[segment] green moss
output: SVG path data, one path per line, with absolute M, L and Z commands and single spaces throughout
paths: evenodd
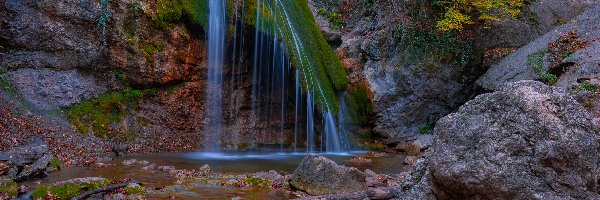
M 209 11 L 208 4 L 208 0 L 182 0 L 182 4 L 184 13 L 188 18 L 191 21 L 202 26 L 203 27 L 208 27 L 208 15 Z
M 10 180 L 0 180 L 0 194 L 6 195 L 10 197 L 16 197 L 18 194 L 18 184 Z M 2 196 L 3 195 L 0 195 L 0 199 Z
M 132 195 L 142 195 L 146 194 L 146 191 L 144 187 L 138 185 L 134 186 L 129 186 L 128 184 L 128 186 L 124 188 L 127 193 L 127 194 Z
M 49 164 L 50 167 L 59 168 L 61 167 L 62 163 L 58 160 L 51 160 Z
M 364 84 L 357 84 L 355 85 L 351 85 L 348 89 L 345 99 L 349 109 L 349 113 L 351 118 L 355 124 L 362 124 L 366 123 L 369 117 L 373 114 L 374 110 L 374 105 L 371 93 L 369 88 Z
M 86 134 L 91 130 L 96 136 L 104 138 L 113 138 L 119 136 L 129 138 L 131 133 L 127 130 L 114 132 L 109 130 L 110 124 L 121 121 L 125 116 L 129 114 L 129 110 L 137 108 L 140 100 L 146 95 L 152 95 L 156 93 L 156 89 L 137 90 L 131 89 L 125 89 L 124 91 L 106 94 L 101 96 L 96 99 L 82 102 L 71 107 L 68 116 L 69 121 L 72 123 L 79 132 Z
M 581 91 L 586 91 L 594 93 L 598 92 L 599 88 L 596 86 L 592 84 L 588 81 L 584 81 L 580 83 L 579 86 L 578 90 Z
M 543 81 L 549 85 L 553 85 L 557 81 L 558 77 L 555 75 L 544 71 L 544 61 L 545 56 L 548 52 L 548 48 L 544 48 L 537 51 L 527 56 L 527 65 L 535 70 L 540 76 L 542 80 Z
M 368 150 L 377 151 L 381 151 L 385 150 L 385 146 L 383 144 L 379 143 L 366 143 L 365 146 Z
M 348 81 L 346 72 L 337 56 L 324 38 L 305 0 L 299 0 L 297 1 L 284 1 L 270 2 L 269 12 L 265 11 L 265 24 L 277 24 L 278 28 L 276 34 L 277 38 L 282 40 L 290 56 L 293 64 L 300 71 L 303 87 L 305 91 L 309 91 L 314 94 L 317 107 L 322 110 L 329 110 L 337 112 L 339 108 L 339 104 L 336 93 L 347 89 Z M 273 32 L 270 27 L 261 25 L 258 29 L 267 34 L 272 34 Z M 267 9 L 262 3 L 260 9 Z M 252 10 L 250 7 L 245 10 Z M 271 18 L 275 21 L 270 22 Z
M 117 78 L 117 80 L 123 84 L 126 84 L 127 82 L 126 76 L 125 75 L 123 71 L 122 70 L 118 70 L 114 72 L 115 78 Z
M 437 70 L 437 66 L 448 63 L 457 64 L 463 67 L 467 65 L 472 54 L 472 46 L 469 40 L 461 40 L 458 32 L 452 31 L 439 32 L 432 28 L 426 28 L 400 25 L 397 30 L 396 36 L 404 53 L 402 57 L 406 63 L 415 66 L 417 70 L 425 69 L 426 72 L 432 72 L 433 70 Z
M 60 199 L 70 199 L 78 195 L 90 190 L 99 189 L 110 185 L 110 181 L 106 180 L 104 181 L 97 181 L 83 182 L 69 183 L 58 186 L 50 185 L 41 185 L 34 191 L 32 195 L 33 199 L 42 199 L 48 195 L 46 194 L 50 194 L 56 196 Z
M 270 181 L 260 178 L 251 177 L 244 180 L 245 183 L 250 184 L 254 187 L 269 187 L 273 184 Z
M 558 78 L 556 75 L 549 73 L 545 72 L 544 71 L 541 75 L 542 80 L 549 85 L 554 85 L 556 82 Z
M 344 22 L 343 21 L 342 15 L 336 10 L 328 11 L 327 9 L 323 8 L 319 8 L 317 12 L 318 14 L 319 15 L 327 17 L 328 20 L 330 24 L 330 28 L 335 29 L 333 30 L 338 30 L 342 27 Z
M 141 41 L 139 47 L 144 53 L 146 57 L 147 62 L 153 62 L 153 58 L 155 53 L 163 51 L 166 47 L 167 46 L 163 43 L 159 41 Z
M 425 122 L 420 124 L 418 130 L 419 128 L 419 133 L 424 134 L 425 134 L 429 133 L 433 131 L 433 126 L 434 128 L 433 124 Z
M 7 81 L 4 78 L 0 77 L 0 89 L 5 91 L 6 92 L 10 95 L 14 97 L 18 97 L 18 94 L 11 84 Z
M 544 48 L 533 53 L 528 56 L 527 61 L 528 66 L 532 67 L 536 72 L 540 72 L 543 70 L 544 64 L 544 58 L 548 50 L 549 49 Z
M 179 21 L 185 15 L 191 22 L 202 25 L 203 27 L 207 27 L 208 21 L 208 0 L 158 0 L 157 5 L 156 14 L 152 18 L 156 25 L 161 28 L 166 29 L 171 22 Z
M 147 119 L 139 117 L 138 119 L 137 117 L 137 121 L 140 126 L 144 127 L 148 126 L 149 123 Z
M 136 36 L 137 32 L 138 23 L 137 21 L 139 17 L 140 17 L 142 13 L 142 9 L 140 4 L 138 3 L 132 3 L 134 4 L 129 4 L 127 7 L 127 15 L 123 23 L 123 28 L 125 35 L 127 39 L 127 43 L 132 46 L 136 44 L 137 42 Z

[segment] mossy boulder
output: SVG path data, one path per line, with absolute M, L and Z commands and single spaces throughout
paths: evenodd
M 6 178 L 0 177 L 0 199 L 6 199 L 4 198 L 10 199 L 16 197 L 18 194 L 18 187 L 17 183 L 16 183 L 11 180 Z
M 42 185 L 35 189 L 32 196 L 33 199 L 43 199 L 49 195 L 54 196 L 59 198 L 57 199 L 70 199 L 74 197 L 87 191 L 103 188 L 110 185 L 111 181 L 107 179 L 103 178 L 93 177 L 88 178 L 80 178 L 62 182 L 57 183 L 50 185 Z

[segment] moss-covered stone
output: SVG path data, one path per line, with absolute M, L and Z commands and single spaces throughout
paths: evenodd
M 131 185 L 129 185 L 123 189 L 127 192 L 128 195 L 142 195 L 146 194 L 146 192 L 145 188 L 139 185 L 135 184 Z
M 269 181 L 261 178 L 252 177 L 244 180 L 244 182 L 253 186 L 254 187 L 269 187 L 273 184 Z
M 144 53 L 146 57 L 147 62 L 153 62 L 153 58 L 155 53 L 163 51 L 166 47 L 167 46 L 163 43 L 159 41 L 143 41 L 143 39 L 140 43 L 138 48 L 142 50 Z
M 57 197 L 60 199 L 70 199 L 78 195 L 90 190 L 99 189 L 107 186 L 111 184 L 110 180 L 104 179 L 100 180 L 94 180 L 86 182 L 72 182 L 59 185 L 42 185 L 37 188 L 33 193 L 32 198 L 35 199 L 43 199 L 49 195 Z
M 3 180 L 0 176 L 0 198 L 3 198 L 5 194 L 7 198 L 8 197 L 16 197 L 18 194 L 18 187 L 17 183 L 16 183 L 11 180 L 5 179 Z
M 49 162 L 49 166 L 52 167 L 57 168 L 57 169 L 61 167 L 62 165 L 62 163 L 58 160 L 52 160 Z
M 112 132 L 109 128 L 111 124 L 122 120 L 125 116 L 129 114 L 130 110 L 137 108 L 140 100 L 146 95 L 151 95 L 156 93 L 158 89 L 149 89 L 143 90 L 127 89 L 120 92 L 111 93 L 100 96 L 96 99 L 82 102 L 71 107 L 68 114 L 68 119 L 75 127 L 80 132 L 86 134 L 92 131 L 96 136 L 106 138 L 113 138 L 119 136 L 123 136 L 127 138 L 131 138 L 131 133 L 127 130 L 119 132 Z
M 348 88 L 347 94 L 345 98 L 349 111 L 350 116 L 354 123 L 358 124 L 362 124 L 367 122 L 368 118 L 373 114 L 374 110 L 374 104 L 372 94 L 368 86 L 364 83 L 360 83 L 352 85 Z
M 191 22 L 202 25 L 203 27 L 207 27 L 208 21 L 208 0 L 158 0 L 156 3 L 156 14 L 152 18 L 157 26 L 164 29 L 168 27 L 171 22 L 179 21 L 185 15 Z

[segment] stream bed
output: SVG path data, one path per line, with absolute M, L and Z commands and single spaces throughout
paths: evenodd
M 138 165 L 126 166 L 121 163 L 125 160 L 135 159 L 139 161 L 143 160 L 161 166 L 173 166 L 177 169 L 197 169 L 204 165 L 208 164 L 213 172 L 220 174 L 224 177 L 273 170 L 289 174 L 293 173 L 307 153 L 223 153 L 201 152 L 191 152 L 187 153 L 167 153 L 120 157 L 114 160 L 105 163 L 108 167 L 66 167 L 59 171 L 50 174 L 42 181 L 47 184 L 76 178 L 89 177 L 101 177 L 116 181 L 128 179 L 140 181 L 147 188 L 155 188 L 174 187 L 174 192 L 148 194 L 147 199 L 168 199 L 174 197 L 178 199 L 230 199 L 234 197 L 241 197 L 245 199 L 283 199 L 294 198 L 287 195 L 283 195 L 281 191 L 273 190 L 266 188 L 243 188 L 217 185 L 213 184 L 194 183 L 194 187 L 178 188 L 182 183 L 168 173 L 155 170 L 147 170 Z M 351 157 L 362 155 L 367 152 L 358 151 L 354 152 L 329 154 L 316 154 L 330 158 L 338 164 L 355 167 L 362 171 L 370 169 L 379 174 L 396 174 L 406 170 L 403 162 L 406 156 L 402 154 L 391 154 L 377 158 L 372 158 L 372 162 L 350 162 Z M 29 183 L 30 187 L 38 183 Z M 216 182 L 227 180 L 211 180 Z

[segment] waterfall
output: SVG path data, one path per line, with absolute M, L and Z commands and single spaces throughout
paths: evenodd
M 256 0 L 255 11 L 246 13 L 244 0 L 236 1 L 230 5 L 233 13 L 226 13 L 227 1 L 221 0 L 209 0 L 208 33 L 208 77 L 206 93 L 206 102 L 205 147 L 209 150 L 216 151 L 220 150 L 221 142 L 229 144 L 228 138 L 221 136 L 223 127 L 228 127 L 238 116 L 242 102 L 235 98 L 237 93 L 249 90 L 249 116 L 251 128 L 242 133 L 252 138 L 247 141 L 269 138 L 269 141 L 258 141 L 258 143 L 264 142 L 270 145 L 278 143 L 280 151 L 286 151 L 286 141 L 292 141 L 288 149 L 296 151 L 303 146 L 307 152 L 342 152 L 350 149 L 346 130 L 342 126 L 345 113 L 335 111 L 338 106 L 326 101 L 325 91 L 317 75 L 320 71 L 314 67 L 314 61 L 308 58 L 305 48 L 309 48 L 303 37 L 295 31 L 306 27 L 296 27 L 298 23 L 292 23 L 286 1 L 276 0 Z M 254 14 L 254 47 L 251 56 L 245 56 L 244 45 L 244 34 L 251 31 L 244 31 L 245 26 L 244 22 L 246 14 Z M 225 51 L 225 39 L 227 29 L 231 31 L 232 51 Z M 293 122 L 293 137 L 288 140 L 286 134 L 287 121 Z M 225 60 L 232 68 L 224 74 Z M 242 75 L 247 69 L 251 75 L 245 79 Z M 223 113 L 223 106 L 229 106 L 227 112 Z M 253 59 L 249 64 L 243 61 L 248 58 Z M 227 23 L 226 16 L 230 17 L 231 24 Z M 222 105 L 225 96 L 227 105 Z M 244 85 L 249 78 L 250 85 Z
M 222 97 L 223 75 L 224 55 L 225 33 L 227 25 L 225 19 L 225 1 L 221 0 L 210 0 L 209 5 L 208 43 L 208 78 L 206 94 L 206 118 L 207 122 L 204 130 L 206 149 L 214 151 L 218 151 L 220 148 L 220 142 L 222 114 Z

